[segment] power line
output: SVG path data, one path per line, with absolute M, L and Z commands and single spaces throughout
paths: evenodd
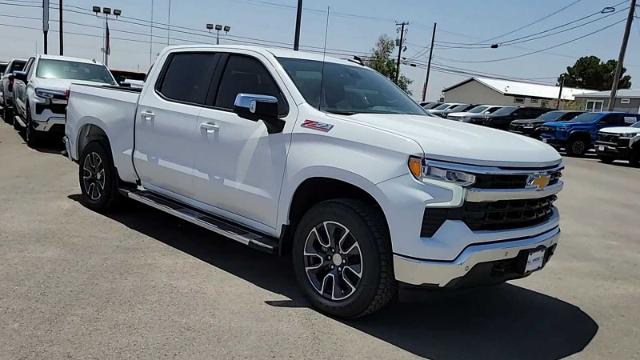
M 526 24 L 508 32 L 501 34 L 485 40 L 482 42 L 487 42 L 509 35 L 526 28 L 536 24 L 549 18 L 567 9 L 572 6 L 573 6 L 582 1 L 583 0 L 575 0 L 569 4 L 560 8 L 549 14 L 537 19 L 532 22 Z
M 442 57 L 440 57 L 441 59 L 455 62 L 464 63 L 486 63 L 503 61 L 516 59 L 528 56 L 539 53 L 565 45 L 579 40 L 593 35 L 608 29 L 627 20 L 623 19 L 613 23 L 581 36 L 560 43 L 541 49 L 517 55 L 494 59 L 484 60 L 460 60 Z

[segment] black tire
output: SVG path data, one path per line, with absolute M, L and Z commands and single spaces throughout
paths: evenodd
M 79 160 L 79 181 L 82 194 L 81 199 L 81 203 L 92 210 L 100 212 L 105 212 L 115 207 L 121 197 L 118 190 L 118 182 L 117 175 L 110 152 L 107 145 L 100 141 L 92 141 L 85 146 Z
M 2 115 L 4 122 L 8 124 L 12 124 L 13 120 L 13 113 L 11 109 L 6 105 L 6 101 L 5 99 L 5 104 L 3 107 Z
M 303 216 L 295 231 L 292 251 L 294 272 L 297 280 L 305 295 L 315 308 L 330 315 L 342 318 L 356 318 L 378 311 L 396 297 L 397 285 L 393 274 L 392 255 L 388 232 L 382 214 L 370 205 L 360 200 L 348 199 L 337 199 L 323 202 L 315 205 Z M 336 250 L 333 246 L 325 248 L 318 237 L 314 242 L 313 230 L 320 228 L 326 230 L 322 236 L 326 239 L 331 237 L 345 239 L 335 246 L 343 257 L 338 256 L 336 261 Z M 342 291 L 343 298 L 334 295 L 336 289 L 340 290 L 340 285 L 347 285 L 348 296 Z M 322 245 L 316 254 L 310 256 L 309 250 L 313 243 Z M 320 293 L 331 281 L 331 294 Z M 313 257 L 320 265 L 309 266 L 309 262 Z M 348 229 L 350 238 L 339 235 L 345 233 L 344 228 Z M 317 280 L 322 277 L 322 286 L 319 290 Z M 359 279 L 353 269 L 359 270 L 360 275 Z M 336 245 L 335 240 L 326 243 Z M 353 250 L 353 243 L 357 244 L 357 249 Z M 338 287 L 334 282 L 338 275 Z M 329 279 L 329 273 L 336 274 Z M 348 247 L 347 251 L 343 253 L 344 247 Z
M 584 155 L 587 151 L 589 146 L 589 143 L 583 139 L 579 138 L 576 138 L 569 141 L 566 148 L 568 155 L 573 156 L 579 157 L 584 156 Z
M 26 145 L 32 148 L 37 146 L 41 141 L 41 136 L 39 132 L 33 128 L 31 117 L 28 103 L 26 106 L 26 113 L 24 134 Z
M 602 156 L 602 155 L 598 157 L 602 163 L 609 164 L 614 163 L 612 162 L 616 159 L 610 156 Z
M 21 132 L 22 131 L 22 127 L 21 126 L 16 119 L 16 115 L 17 116 L 12 110 L 12 116 L 11 123 L 13 124 L 13 128 L 17 131 Z
M 638 167 L 640 166 L 640 146 L 636 145 L 631 151 L 629 158 L 629 163 L 631 166 Z

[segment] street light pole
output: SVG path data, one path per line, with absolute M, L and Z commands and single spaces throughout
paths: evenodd
M 631 2 L 627 19 L 621 47 L 613 81 L 612 87 L 609 99 L 608 110 L 613 112 L 615 105 L 616 95 L 623 68 L 623 64 L 628 42 L 630 31 L 634 17 L 634 13 L 636 5 L 636 0 L 631 0 Z
M 403 50 L 404 40 L 405 26 L 409 24 L 406 22 L 401 22 L 403 23 L 396 24 L 396 25 L 401 27 L 400 32 L 400 38 L 398 48 L 399 46 L 396 64 L 396 66 L 395 83 L 397 84 L 399 80 L 400 74 L 400 69 L 401 55 Z
M 63 0 L 59 0 L 59 55 L 63 56 L 63 33 L 64 35 L 63 28 Z
M 294 50 L 297 51 L 299 50 L 300 35 L 301 25 L 302 10 L 303 2 L 302 0 L 298 0 L 297 8 L 296 23 L 295 27 L 294 44 Z
M 562 95 L 565 79 L 565 78 L 564 74 L 560 76 L 560 84 L 558 97 L 556 106 L 556 110 L 560 108 L 561 101 L 562 99 Z
M 43 43 L 44 49 L 44 54 L 48 54 L 48 41 L 49 19 L 49 0 L 43 0 L 43 35 L 44 39 Z
M 422 97 L 422 102 L 426 101 L 426 98 L 428 85 L 430 74 L 430 70 L 433 52 L 434 43 L 436 31 L 437 23 L 434 23 L 431 42 L 429 55 L 425 81 L 423 88 Z

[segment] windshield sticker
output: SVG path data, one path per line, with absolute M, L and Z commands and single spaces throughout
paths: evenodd
M 301 126 L 307 128 L 324 132 L 328 132 L 332 129 L 334 125 L 320 122 L 311 120 L 305 120 L 302 124 Z

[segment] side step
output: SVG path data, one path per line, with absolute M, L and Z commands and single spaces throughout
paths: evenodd
M 272 254 L 278 253 L 278 239 L 264 235 L 258 233 L 220 218 L 189 207 L 160 195 L 155 194 L 145 190 L 124 189 L 120 189 L 121 193 L 131 199 L 145 204 L 199 226 L 239 242 L 253 248 Z

